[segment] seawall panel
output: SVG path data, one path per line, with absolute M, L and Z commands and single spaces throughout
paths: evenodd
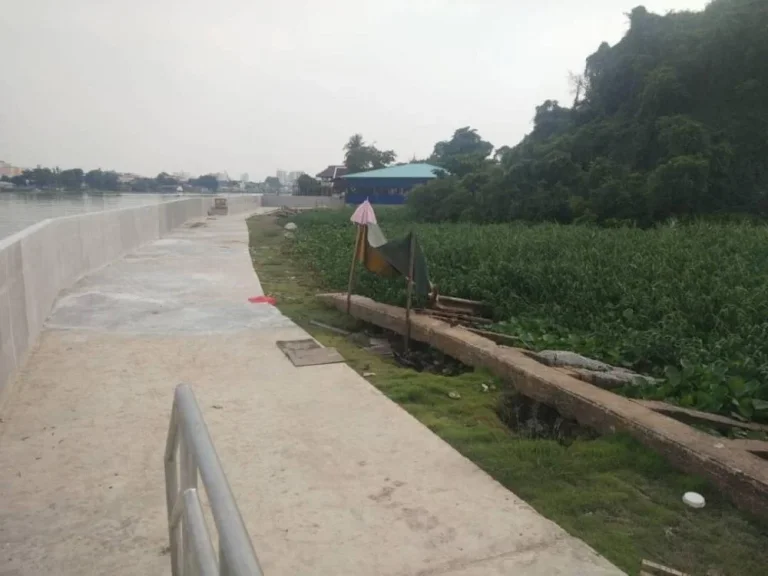
M 282 195 L 263 195 L 261 198 L 262 206 L 267 207 L 309 208 L 316 208 L 325 207 L 329 208 L 342 207 L 344 203 L 343 199 L 325 196 L 304 196 Z

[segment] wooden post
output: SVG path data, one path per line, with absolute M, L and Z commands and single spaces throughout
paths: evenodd
M 361 238 L 363 234 L 362 227 L 361 225 L 357 225 L 355 245 L 351 262 L 347 294 L 346 311 L 347 315 L 350 315 L 351 303 L 351 297 L 355 276 L 355 264 Z
M 409 271 L 407 281 L 407 292 L 406 315 L 406 329 L 404 345 L 404 349 L 407 354 L 409 347 L 410 333 L 411 325 L 410 318 L 412 302 L 412 296 L 414 280 L 415 258 L 415 235 L 411 231 L 410 240 Z

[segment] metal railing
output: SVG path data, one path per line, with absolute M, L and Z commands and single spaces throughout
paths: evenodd
M 165 454 L 165 472 L 172 576 L 264 576 L 258 560 L 192 390 L 187 384 L 181 384 L 176 388 Z M 198 472 L 208 497 L 219 538 L 219 551 L 218 562 L 204 518 L 197 490 Z

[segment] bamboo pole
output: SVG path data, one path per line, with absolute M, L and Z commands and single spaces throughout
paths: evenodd
M 346 311 L 348 316 L 350 314 L 351 304 L 351 295 L 355 278 L 355 265 L 361 239 L 363 232 L 361 225 L 357 225 L 357 230 L 354 250 L 353 252 L 350 269 L 346 305 Z
M 415 237 L 413 232 L 411 232 L 410 239 L 409 271 L 407 281 L 406 323 L 405 339 L 404 344 L 404 349 L 407 354 L 409 347 L 411 324 L 410 319 L 412 303 L 412 296 L 414 280 L 415 256 Z

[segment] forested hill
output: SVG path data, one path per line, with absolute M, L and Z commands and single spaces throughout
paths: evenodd
M 714 0 L 703 12 L 656 15 L 639 6 L 630 13 L 630 30 L 615 47 L 604 43 L 587 60 L 584 74 L 575 80 L 577 96 L 570 109 L 550 100 L 536 108 L 534 130 L 515 147 L 497 150 L 497 161 L 475 157 L 473 162 L 462 162 L 452 178 L 431 184 L 410 202 L 420 215 L 432 219 L 494 221 L 514 219 L 650 223 L 668 218 L 718 213 L 742 213 L 768 215 L 768 0 Z

